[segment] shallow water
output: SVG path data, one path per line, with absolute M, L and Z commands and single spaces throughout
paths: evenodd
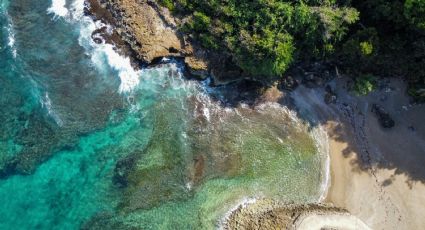
M 207 83 L 186 80 L 178 63 L 169 63 L 153 68 L 137 70 L 133 69 L 128 58 L 120 56 L 111 45 L 94 43 L 89 36 L 100 24 L 83 15 L 83 1 L 17 0 L 12 1 L 0 0 L 0 8 L 0 147 L 0 229 L 76 229 L 80 228 L 123 229 L 134 227 L 146 229 L 214 229 L 226 212 L 237 204 L 249 198 L 268 197 L 290 202 L 309 202 L 317 200 L 323 191 L 322 185 L 325 179 L 325 155 L 310 129 L 289 110 L 276 104 L 267 104 L 252 108 L 245 106 L 227 107 L 209 97 L 209 93 L 218 89 L 208 88 Z

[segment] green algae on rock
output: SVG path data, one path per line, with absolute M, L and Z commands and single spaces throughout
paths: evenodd
M 218 102 L 212 100 L 195 85 L 185 85 L 180 98 L 164 97 L 150 110 L 148 116 L 153 122 L 152 134 L 143 150 L 139 149 L 130 154 L 132 163 L 123 175 L 128 183 L 122 189 L 121 201 L 115 213 L 110 216 L 98 216 L 90 221 L 87 228 L 107 228 L 113 226 L 125 229 L 139 228 L 156 229 L 211 229 L 216 227 L 225 213 L 244 199 L 266 197 L 284 201 L 300 203 L 317 201 L 322 193 L 321 187 L 325 177 L 325 153 L 319 151 L 317 141 L 311 135 L 308 125 L 299 120 L 294 113 L 285 107 L 275 103 L 263 103 L 252 108 L 242 104 L 237 107 L 225 107 Z M 170 81 L 175 81 L 171 76 Z

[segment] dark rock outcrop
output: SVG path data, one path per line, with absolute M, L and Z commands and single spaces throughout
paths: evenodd
M 324 100 L 326 104 L 332 104 L 336 103 L 337 99 L 337 95 L 335 91 L 332 89 L 330 85 L 327 85 L 325 88 L 325 95 Z
M 119 187 L 122 188 L 127 187 L 129 182 L 127 178 L 130 172 L 134 167 L 137 159 L 136 158 L 134 154 L 127 157 L 123 158 L 119 160 L 118 161 L 115 166 L 113 178 L 113 183 Z
M 324 216 L 333 214 L 340 215 L 349 215 L 348 211 L 344 209 L 332 206 L 328 204 L 306 204 L 302 205 L 290 204 L 285 204 L 275 201 L 267 199 L 261 199 L 254 203 L 241 205 L 235 210 L 223 221 L 222 226 L 223 229 L 296 229 L 296 224 L 297 220 L 305 215 L 312 214 L 324 215 Z
M 280 82 L 280 88 L 282 89 L 291 91 L 295 89 L 299 84 L 299 83 L 295 78 L 290 75 L 284 77 L 283 78 Z
M 118 36 L 122 42 L 126 43 L 130 50 L 125 50 L 125 52 L 130 52 L 139 60 L 147 64 L 152 64 L 164 57 L 171 57 L 182 58 L 188 69 L 188 73 L 194 77 L 202 80 L 211 75 L 213 85 L 221 85 L 249 77 L 235 64 L 231 55 L 224 52 L 219 52 L 203 49 L 191 35 L 182 32 L 178 29 L 182 23 L 183 19 L 174 16 L 165 8 L 158 5 L 156 1 L 148 0 L 89 0 L 88 13 L 94 16 L 96 20 L 101 20 L 115 26 L 114 31 L 110 37 L 115 39 L 111 42 L 115 44 L 121 43 L 115 40 Z M 95 42 L 102 42 L 98 35 L 94 34 Z M 109 39 L 104 39 L 107 43 Z M 122 45 L 118 45 L 120 49 Z
M 377 117 L 380 124 L 383 128 L 391 128 L 395 126 L 395 122 L 394 121 L 389 114 L 383 107 L 376 104 L 373 104 L 372 107 L 372 111 Z

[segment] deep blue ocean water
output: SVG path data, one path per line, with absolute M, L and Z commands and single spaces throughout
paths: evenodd
M 77 229 L 89 222 L 101 229 L 113 228 L 174 229 L 211 229 L 230 208 L 245 199 L 268 197 L 298 202 L 315 201 L 321 195 L 324 178 L 323 161 L 314 140 L 294 114 L 271 104 L 253 111 L 247 108 L 225 108 L 209 99 L 205 83 L 185 80 L 178 63 L 169 63 L 157 67 L 137 70 L 132 67 L 128 58 L 119 55 L 112 45 L 94 43 L 89 36 L 100 24 L 83 15 L 83 1 L 57 0 L 0 0 L 0 229 Z M 126 174 L 129 184 L 126 188 L 116 183 L 117 163 L 127 158 L 132 159 L 131 170 Z

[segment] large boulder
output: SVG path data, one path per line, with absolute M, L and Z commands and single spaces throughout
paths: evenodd
M 127 44 L 138 59 L 145 63 L 149 64 L 154 63 L 164 57 L 175 57 L 184 58 L 186 66 L 188 67 L 190 73 L 199 77 L 204 78 L 209 74 L 209 64 L 207 56 L 207 52 L 191 41 L 189 37 L 183 34 L 178 31 L 178 19 L 174 18 L 167 9 L 159 6 L 155 1 L 145 0 L 108 0 L 104 1 L 94 0 L 90 0 L 90 13 L 96 16 L 97 19 L 103 20 L 115 26 L 115 33 Z M 100 40 L 96 36 L 95 40 Z M 113 44 L 118 44 L 114 40 Z M 105 10 L 109 12 L 105 14 Z
M 110 41 L 121 49 L 126 49 L 126 45 L 121 45 L 117 38 L 127 44 L 131 53 L 144 63 L 153 64 L 164 57 L 172 57 L 183 58 L 190 74 L 195 77 L 200 79 L 204 79 L 211 75 L 214 85 L 222 85 L 239 80 L 243 78 L 249 78 L 234 62 L 232 57 L 229 53 L 213 51 L 202 48 L 196 40 L 192 38 L 190 34 L 184 34 L 177 29 L 184 19 L 172 16 L 168 9 L 160 6 L 155 1 L 149 0 L 89 0 L 89 14 L 95 15 L 95 18 L 114 25 L 115 29 L 110 38 L 102 39 L 107 42 Z M 103 42 L 98 35 L 99 30 L 93 36 L 94 41 L 100 43 Z
M 181 56 L 181 50 L 184 49 L 184 44 L 181 37 L 176 31 L 174 22 L 169 20 L 166 21 L 157 11 L 153 6 L 146 1 L 126 0 L 108 0 L 107 4 L 113 15 L 116 20 L 117 31 L 121 36 L 131 47 L 137 54 L 140 59 L 148 63 L 150 63 L 157 58 L 168 56 Z

